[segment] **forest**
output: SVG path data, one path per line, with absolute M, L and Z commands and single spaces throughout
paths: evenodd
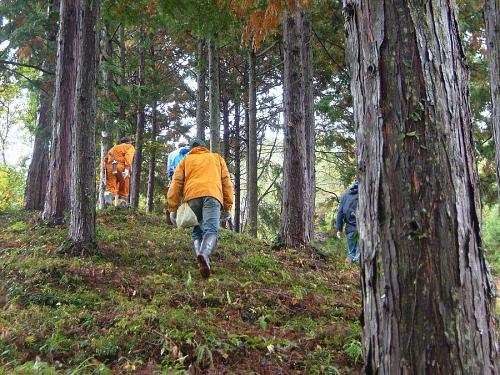
M 499 374 L 500 199 L 500 5 L 496 0 L 4 0 L 0 1 L 0 374 Z M 208 177 L 191 201 L 194 160 L 220 160 L 221 171 Z M 198 219 L 192 232 L 178 223 L 183 198 Z M 219 202 L 215 214 L 204 206 L 198 212 L 194 202 L 207 197 Z M 215 238 L 209 223 L 215 215 Z

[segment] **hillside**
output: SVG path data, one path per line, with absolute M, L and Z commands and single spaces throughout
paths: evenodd
M 224 230 L 213 258 L 213 276 L 207 281 L 200 278 L 191 248 L 189 231 L 166 226 L 164 218 L 125 210 L 111 210 L 98 214 L 98 237 L 101 254 L 90 258 L 73 258 L 60 255 L 57 250 L 66 236 L 66 227 L 54 228 L 36 225 L 32 215 L 24 212 L 0 213 L 0 373 L 37 374 L 187 373 L 194 374 L 357 374 L 361 368 L 360 326 L 357 320 L 361 309 L 357 269 L 344 263 L 343 243 L 325 245 L 318 253 L 307 250 L 273 250 L 270 244 Z

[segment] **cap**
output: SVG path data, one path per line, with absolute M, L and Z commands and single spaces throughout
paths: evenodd
M 189 143 L 190 148 L 199 147 L 197 146 L 206 147 L 206 143 L 202 140 L 197 138 L 195 138 L 191 140 L 190 145 Z

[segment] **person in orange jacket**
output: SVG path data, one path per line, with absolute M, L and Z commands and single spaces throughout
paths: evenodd
M 106 170 L 106 189 L 104 197 L 106 205 L 114 205 L 118 207 L 122 207 L 127 205 L 129 190 L 131 167 L 135 152 L 135 149 L 128 137 L 123 137 L 119 140 L 119 144 L 116 145 L 109 150 L 105 158 Z
M 167 198 L 171 221 L 175 225 L 176 212 L 182 200 L 187 202 L 198 218 L 199 225 L 193 228 L 192 237 L 195 254 L 198 260 L 201 277 L 208 278 L 211 273 L 210 262 L 209 258 L 217 243 L 220 217 L 227 217 L 230 213 L 233 203 L 234 192 L 228 169 L 224 160 L 219 154 L 210 152 L 207 148 L 205 142 L 195 138 L 190 144 L 191 150 L 175 169 L 172 182 L 168 191 Z M 221 207 L 224 211 L 221 216 Z

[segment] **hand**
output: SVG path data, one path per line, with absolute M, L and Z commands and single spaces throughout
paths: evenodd
M 342 231 L 337 231 L 336 235 L 339 240 L 342 239 Z
M 122 173 L 122 177 L 125 178 L 129 177 L 130 175 L 129 169 L 125 169 Z
M 170 220 L 172 224 L 172 225 L 176 225 L 176 212 L 170 212 L 169 215 Z
M 228 221 L 231 217 L 231 212 L 227 210 L 223 210 L 225 211 L 221 211 L 220 218 L 221 221 L 224 222 Z

